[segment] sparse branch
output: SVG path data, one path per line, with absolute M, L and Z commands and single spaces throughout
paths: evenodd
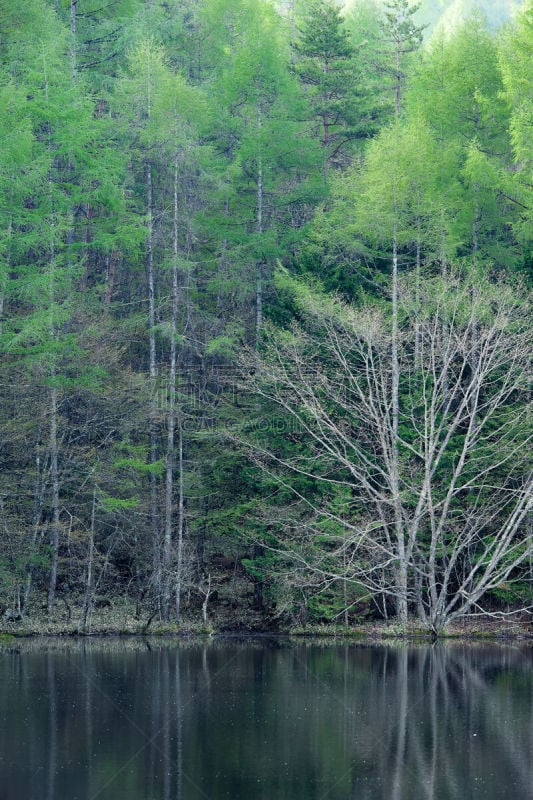
M 452 619 L 465 614 L 487 593 L 509 578 L 530 555 L 524 525 L 531 508 L 531 485 L 526 454 L 532 436 L 527 384 L 531 344 L 524 301 L 514 296 L 508 286 L 484 284 L 472 292 L 452 276 L 417 286 L 418 293 L 429 297 L 425 308 L 414 302 L 408 280 L 399 288 L 403 320 L 397 343 L 400 375 L 398 433 L 393 413 L 393 379 L 390 363 L 391 329 L 387 317 L 373 309 L 353 310 L 335 301 L 320 304 L 309 297 L 303 301 L 302 325 L 284 333 L 267 328 L 262 361 L 251 382 L 258 395 L 278 407 L 298 424 L 294 449 L 280 453 L 258 437 L 246 442 L 268 476 L 296 498 L 292 521 L 271 524 L 280 531 L 276 550 L 312 578 L 353 582 L 369 591 L 396 599 L 400 591 L 436 631 Z M 298 475 L 311 479 L 324 488 L 317 496 L 297 490 L 293 478 Z M 407 589 L 398 587 L 399 564 L 408 576 Z M 303 525 L 308 538 L 294 534 Z M 415 356 L 414 336 L 421 344 Z

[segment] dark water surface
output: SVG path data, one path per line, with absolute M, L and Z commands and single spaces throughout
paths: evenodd
M 241 641 L 229 639 L 184 643 L 166 640 L 29 641 L 0 648 L 0 800 L 249 800 L 471 800 L 530 800 L 533 796 L 533 647 L 514 645 L 419 645 L 391 646 L 292 644 L 288 641 L 265 638 Z

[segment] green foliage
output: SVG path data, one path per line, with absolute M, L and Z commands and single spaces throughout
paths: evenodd
M 301 83 L 306 89 L 315 123 L 313 134 L 320 142 L 324 150 L 324 164 L 341 164 L 343 152 L 350 140 L 364 133 L 357 128 L 355 109 L 359 87 L 356 82 L 357 72 L 354 66 L 355 49 L 338 6 L 333 0 L 313 0 L 306 4 L 298 21 L 298 35 L 293 46 L 296 57 L 294 69 Z
M 531 207 L 533 193 L 530 180 L 533 155 L 531 130 L 533 125 L 533 69 L 531 65 L 533 57 L 533 3 L 526 2 L 514 25 L 506 30 L 500 41 L 499 61 L 504 89 L 504 96 L 510 111 L 509 131 L 514 155 L 514 167 L 506 188 L 507 194 L 518 213 L 514 223 L 518 234 L 531 254 L 533 237 Z
M 101 507 L 106 511 L 112 513 L 137 508 L 139 504 L 139 500 L 136 498 L 130 498 L 128 499 L 112 497 L 102 497 L 100 500 Z
M 324 315 L 339 335 L 365 310 L 368 329 L 391 333 L 390 276 L 395 247 L 403 291 L 398 320 L 403 337 L 416 314 L 420 325 L 466 323 L 474 305 L 478 325 L 487 325 L 509 286 L 494 276 L 531 269 L 532 2 L 496 39 L 491 30 L 508 6 L 487 7 L 489 28 L 468 2 L 439 2 L 444 21 L 419 51 L 423 22 L 436 23 L 436 4 L 359 0 L 343 9 L 334 0 L 276 3 L 269 0 L 86 0 L 82 3 L 0 0 L 0 429 L 3 597 L 22 601 L 46 590 L 57 534 L 59 579 L 81 597 L 86 590 L 89 541 L 94 547 L 94 579 L 104 592 L 129 592 L 158 608 L 164 561 L 170 572 L 182 558 L 184 597 L 194 597 L 218 552 L 232 557 L 242 582 L 240 600 L 254 587 L 255 603 L 276 617 L 335 619 L 346 605 L 363 603 L 354 582 L 349 592 L 333 573 L 342 548 L 359 571 L 376 567 L 358 553 L 349 532 L 364 519 L 361 487 L 351 485 L 350 471 L 317 446 L 317 398 L 348 436 L 362 436 L 371 461 L 378 447 L 367 418 L 350 413 L 350 383 L 335 366 Z M 417 418 L 438 378 L 423 373 L 419 364 L 400 375 L 399 464 L 406 474 L 419 475 Z M 270 393 L 253 394 L 261 358 L 276 342 L 283 348 L 285 377 L 301 360 L 312 365 L 305 377 L 314 393 L 299 396 L 298 424 Z M 510 430 L 523 398 L 518 392 L 494 418 L 477 455 L 489 461 L 497 435 Z M 453 431 L 434 477 L 438 503 L 464 446 L 466 431 Z M 521 566 L 491 592 L 491 603 L 520 602 L 526 572 Z M 451 504 L 454 515 L 488 502 L 488 489 L 474 498 L 466 485 Z M 299 553 L 310 566 L 324 568 L 321 580 L 301 581 Z M 455 533 L 447 529 L 435 553 L 443 561 L 451 555 Z M 400 496 L 408 514 L 417 503 L 412 490 L 403 485 Z M 489 522 L 480 540 L 497 542 L 497 525 Z M 453 411 L 438 410 L 435 421 L 451 424 Z M 336 369 L 338 394 L 325 391 Z M 305 467 L 296 476 L 287 465 L 292 458 Z M 511 323 L 517 336 L 524 334 L 518 313 Z M 442 300 L 454 265 L 450 302 Z M 509 477 L 503 464 L 496 477 L 502 487 Z M 430 526 L 421 531 L 421 547 L 430 542 Z M 463 471 L 471 479 L 475 458 Z
M 164 465 L 164 460 L 161 459 L 157 461 L 149 463 L 145 463 L 145 462 L 135 458 L 122 458 L 115 461 L 114 466 L 118 469 L 130 469 L 140 474 L 151 474 L 160 475 L 163 473 Z

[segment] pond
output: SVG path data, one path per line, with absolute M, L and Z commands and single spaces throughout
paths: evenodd
M 3 800 L 304 800 L 504 800 L 528 800 L 533 786 L 533 647 L 525 645 L 405 644 L 388 645 L 304 643 L 266 637 L 244 639 L 220 638 L 182 642 L 170 639 L 45 640 L 17 641 L 0 649 L 0 794 Z

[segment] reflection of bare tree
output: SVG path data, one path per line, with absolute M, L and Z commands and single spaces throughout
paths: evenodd
M 399 652 L 397 677 L 398 689 L 397 687 L 398 715 L 396 745 L 396 751 L 394 756 L 392 786 L 391 796 L 392 800 L 400 800 L 401 796 L 402 779 L 406 745 L 407 723 L 408 699 L 408 654 L 407 649 Z
M 83 678 L 84 703 L 83 707 L 84 725 L 87 771 L 87 783 L 91 796 L 96 790 L 94 771 L 94 760 L 93 755 L 94 751 L 93 732 L 93 711 L 94 695 L 93 678 L 91 674 L 91 664 L 92 660 L 90 650 L 84 641 L 82 651 L 80 655 L 82 665 L 81 670 Z
M 162 789 L 163 800 L 171 800 L 171 779 L 174 771 L 172 762 L 173 758 L 171 748 L 172 727 L 171 722 L 170 687 L 170 656 L 168 648 L 163 648 L 160 656 L 161 664 L 161 694 L 160 694 L 162 705 L 162 726 L 161 730 L 163 738 L 162 745 L 162 754 L 163 758 L 162 765 L 163 774 L 162 779 L 163 784 Z
M 175 720 L 175 753 L 176 785 L 175 800 L 183 800 L 184 796 L 183 791 L 183 716 L 180 665 L 180 649 L 176 648 L 174 657 L 175 661 L 174 676 L 174 691 L 176 711 Z
M 404 649 L 392 654 L 384 654 L 384 664 L 388 663 L 385 679 L 370 700 L 378 727 L 386 732 L 378 746 L 379 773 L 384 777 L 382 798 L 399 800 L 416 797 L 431 799 L 436 797 L 463 800 L 466 788 L 473 780 L 487 783 L 480 796 L 491 798 L 491 775 L 507 775 L 515 796 L 526 797 L 533 782 L 530 752 L 532 743 L 525 724 L 520 726 L 521 710 L 516 695 L 509 691 L 509 673 L 527 672 L 531 665 L 520 649 L 435 645 L 430 648 Z
M 155 662 L 152 677 L 152 723 L 149 753 L 151 795 L 166 800 L 183 800 L 184 796 L 184 757 L 183 732 L 184 714 L 181 689 L 182 679 L 181 671 L 183 666 L 180 662 L 180 648 L 163 647 L 158 646 L 151 652 Z M 202 652 L 202 667 L 204 674 L 209 670 L 205 652 Z
M 49 654 L 46 661 L 48 702 L 48 747 L 47 762 L 48 766 L 47 787 L 47 800 L 55 800 L 56 796 L 56 784 L 57 738 L 58 725 L 57 712 L 55 661 L 52 655 Z
M 0 767 L 17 764 L 2 787 L 2 800 L 50 800 L 78 796 L 101 800 L 125 799 L 176 800 L 231 797 L 259 800 L 436 800 L 502 800 L 502 792 L 525 799 L 533 780 L 531 713 L 531 647 L 450 644 L 369 646 L 350 644 L 343 646 L 294 646 L 279 640 L 235 642 L 175 642 L 139 639 L 133 642 L 60 642 L 19 644 L 15 655 L 0 652 L 0 717 L 10 720 L 0 731 Z

